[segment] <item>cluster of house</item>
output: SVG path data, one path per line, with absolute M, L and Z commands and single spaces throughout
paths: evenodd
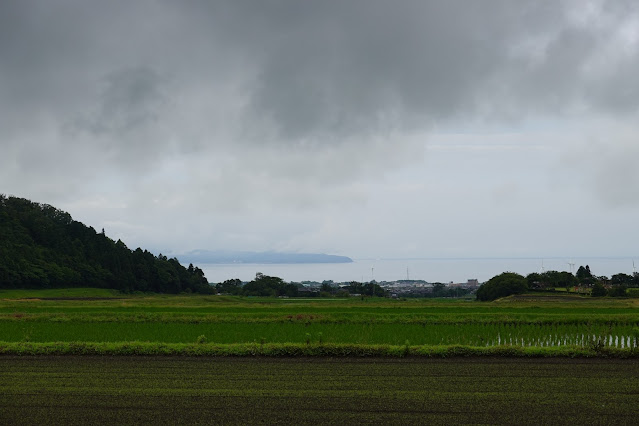
M 464 290 L 464 294 L 477 289 L 480 285 L 477 279 L 468 279 L 466 282 L 458 283 L 451 282 L 447 283 L 430 283 L 423 280 L 405 280 L 373 282 L 385 290 L 390 297 L 412 297 L 427 296 L 443 290 L 453 290 L 457 289 Z M 299 288 L 299 294 L 305 293 L 309 295 L 319 292 L 323 284 L 327 283 L 335 290 L 349 286 L 349 282 L 335 283 L 331 281 L 326 281 L 322 283 L 313 281 L 304 281 Z
M 468 279 L 466 282 L 458 283 L 451 282 L 447 283 L 431 283 L 421 280 L 401 280 L 390 282 L 382 282 L 378 284 L 390 293 L 392 297 L 419 296 L 428 295 L 441 290 L 452 290 L 459 289 L 475 291 L 480 285 L 477 279 Z

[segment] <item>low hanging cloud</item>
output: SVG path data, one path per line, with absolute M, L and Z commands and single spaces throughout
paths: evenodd
M 87 4 L 67 1 L 54 5 L 47 1 L 2 3 L 2 64 L 3 110 L 38 113 L 64 124 L 70 115 L 98 139 L 105 133 L 112 133 L 126 150 L 131 142 L 121 135 L 135 128 L 176 125 L 175 136 L 197 134 L 195 130 L 180 126 L 206 127 L 207 120 L 219 125 L 220 104 L 235 110 L 226 132 L 239 143 L 281 143 L 304 147 L 319 144 L 339 144 L 357 137 L 365 145 L 371 138 L 395 132 L 421 131 L 457 120 L 484 118 L 524 118 L 529 114 L 563 114 L 582 108 L 620 113 L 637 111 L 639 87 L 631 77 L 639 64 L 637 25 L 639 17 L 635 2 L 601 1 L 548 2 L 495 0 L 481 3 L 456 1 L 365 1 L 305 3 L 272 1 L 156 2 L 116 2 Z M 217 108 L 201 109 L 197 99 L 188 98 L 198 91 L 206 93 Z M 31 131 L 31 126 L 23 119 L 9 125 L 8 131 Z M 166 105 L 171 104 L 192 120 L 178 120 Z M 206 145 L 218 145 L 212 139 Z
M 152 127 L 157 123 L 160 117 L 160 110 L 167 101 L 166 97 L 162 92 L 160 78 L 153 70 L 146 68 L 134 68 L 121 70 L 110 74 L 104 80 L 104 87 L 101 91 L 98 104 L 93 112 L 82 120 L 79 120 L 77 124 L 80 129 L 96 135 L 109 134 L 122 137 L 140 127 Z

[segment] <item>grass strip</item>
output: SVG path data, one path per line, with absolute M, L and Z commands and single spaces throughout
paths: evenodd
M 421 325 L 465 325 L 469 324 L 486 325 L 507 325 L 512 326 L 523 325 L 546 326 L 575 325 L 622 325 L 639 326 L 639 318 L 636 313 L 611 315 L 607 314 L 587 313 L 570 314 L 566 313 L 552 315 L 536 314 L 529 312 L 516 315 L 499 313 L 487 314 L 483 313 L 468 315 L 462 313 L 405 315 L 401 313 L 385 314 L 372 313 L 366 314 L 322 313 L 310 315 L 306 314 L 287 315 L 280 313 L 261 313 L 257 312 L 226 314 L 194 312 L 190 313 L 139 313 L 120 313 L 110 312 L 100 313 L 68 312 L 54 313 L 48 312 L 40 313 L 18 312 L 4 313 L 0 312 L 0 322 L 17 322 L 21 323 L 42 322 L 67 323 L 72 322 L 109 323 L 168 323 L 191 324 L 235 324 L 239 323 L 256 324 L 394 324 Z
M 122 356 L 142 355 L 165 356 L 265 357 L 415 357 L 436 358 L 459 357 L 533 357 L 639 358 L 639 350 L 604 347 L 597 348 L 570 346 L 554 347 L 538 347 L 500 346 L 484 347 L 457 345 L 441 346 L 379 345 L 347 344 L 309 344 L 287 343 L 276 344 L 270 343 L 231 344 L 131 342 L 0 342 L 0 355 L 89 355 Z

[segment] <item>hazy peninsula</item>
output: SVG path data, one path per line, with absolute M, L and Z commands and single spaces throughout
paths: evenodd
M 196 250 L 178 256 L 185 262 L 190 262 L 214 264 L 231 264 L 236 263 L 259 264 L 305 264 L 328 263 L 350 263 L 354 261 L 351 258 L 344 256 L 324 254 L 308 253 L 257 252 L 247 251 L 229 251 L 221 250 L 217 251 L 203 250 Z

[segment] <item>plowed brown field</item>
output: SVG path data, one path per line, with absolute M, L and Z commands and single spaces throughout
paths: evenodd
M 618 359 L 564 359 L 456 358 L 452 359 L 298 358 L 233 358 L 48 356 L 34 357 L 0 356 L 0 424 L 346 424 L 635 424 L 639 414 L 639 361 Z

